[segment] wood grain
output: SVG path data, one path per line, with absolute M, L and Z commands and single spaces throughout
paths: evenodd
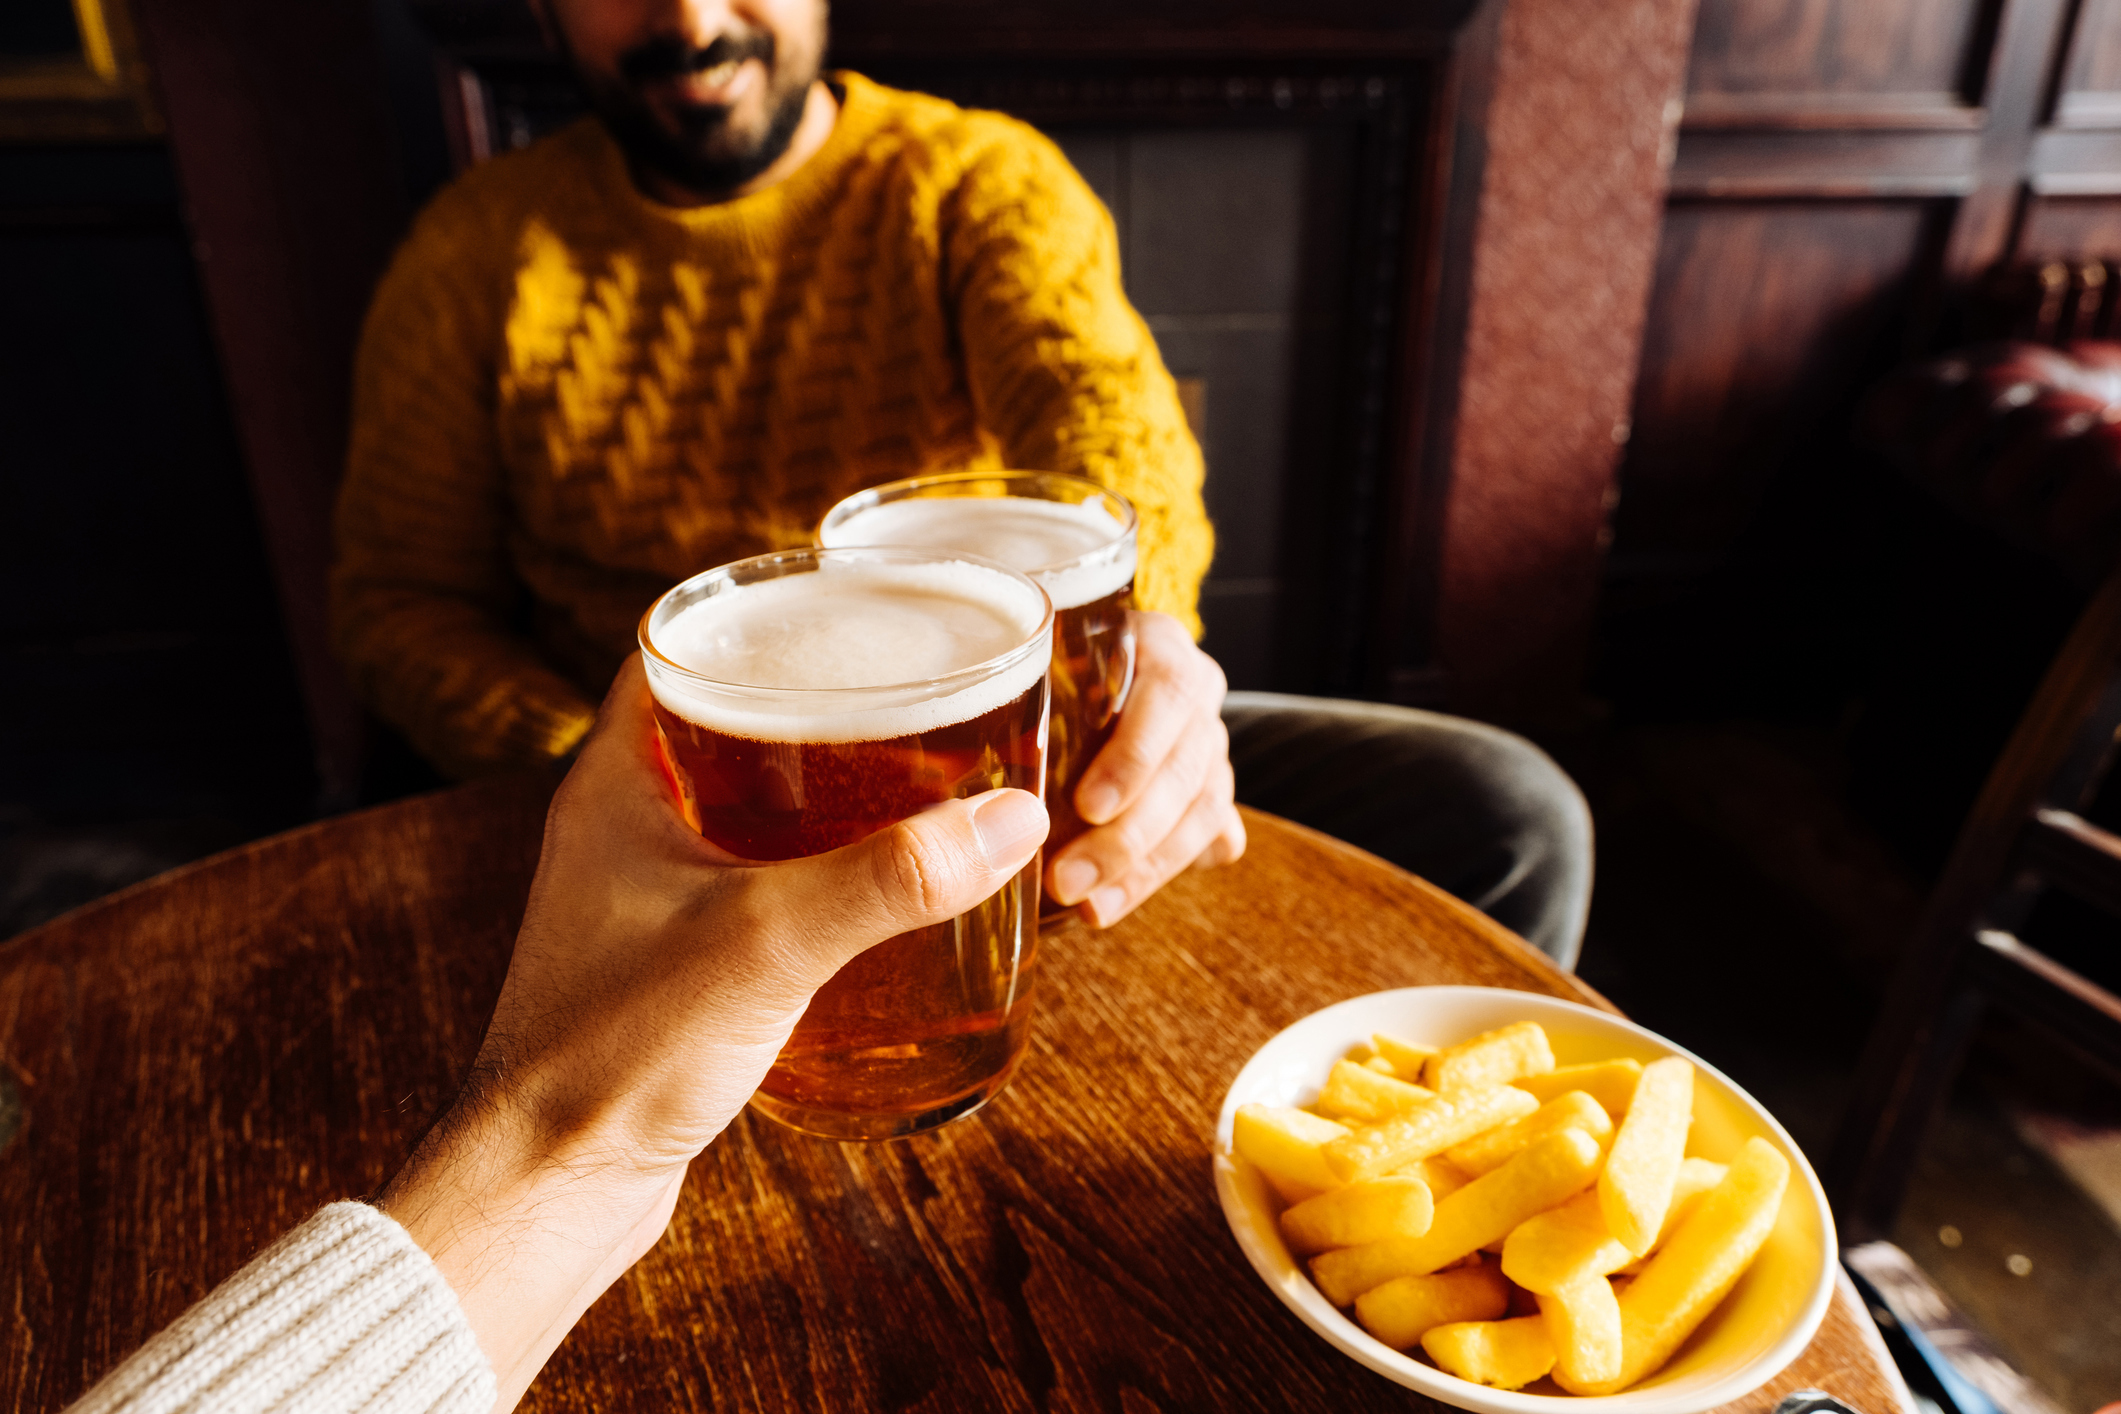
M 2121 0 L 2086 0 L 2080 5 L 2057 100 L 2057 121 L 2064 126 L 2112 126 L 2121 114 Z
M 1797 434 L 1827 411 L 1825 399 L 1882 373 L 1891 345 L 1882 336 L 1904 312 L 1907 270 L 1934 241 L 1934 224 L 1943 214 L 1928 202 L 1848 202 L 1829 207 L 1720 201 L 1677 204 L 1668 212 L 1636 396 L 1637 425 L 1616 525 L 1616 552 L 1638 557 L 1726 553 L 1739 538 Z
M 1695 93 L 1942 93 L 1958 89 L 1968 68 L 1971 50 L 1982 40 L 1982 0 L 1703 0 L 1696 28 L 1688 87 Z
M 864 1147 L 809 1141 L 746 1114 L 697 1161 L 666 1240 L 592 1310 L 532 1389 L 524 1407 L 539 1410 L 702 1409 L 1143 1410 L 1429 1407 L 1324 1346 L 1259 1284 L 1224 1225 L 1212 1189 L 1209 1145 L 1222 1094 L 1243 1061 L 1280 1028 L 1325 1004 L 1368 991 L 1420 983 L 1479 983 L 1599 1000 L 1496 925 L 1427 885 L 1339 843 L 1254 812 L 1251 851 L 1237 867 L 1183 876 L 1120 928 L 1063 932 L 1045 951 L 1037 1031 L 1023 1073 L 983 1115 L 914 1141 Z M 0 947 L 0 1055 L 23 1095 L 28 1118 L 0 1164 L 0 1408 L 51 1411 L 317 1204 L 373 1189 L 447 1097 L 497 989 L 532 867 L 547 785 L 515 781 L 464 788 L 278 837 L 146 885 Z M 1870 1414 L 1901 1410 L 1863 1317 L 1844 1296 L 1814 1346 L 1771 1389 L 1821 1384 Z

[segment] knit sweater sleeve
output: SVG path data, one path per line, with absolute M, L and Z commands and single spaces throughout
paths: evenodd
M 102 1379 L 72 1409 L 72 1414 L 166 1414 L 210 1410 L 231 1414 L 278 1409 L 404 1414 L 426 1411 L 484 1414 L 496 1399 L 496 1380 L 452 1289 L 427 1255 L 398 1223 L 366 1204 L 345 1201 L 327 1207 L 275 1243 Z
M 545 761 L 570 751 L 593 722 L 594 705 L 544 662 L 528 639 L 508 627 L 520 589 L 506 555 L 506 502 L 494 420 L 507 246 L 475 199 L 460 190 L 447 191 L 422 218 L 378 288 L 357 356 L 350 457 L 337 508 L 337 559 L 331 581 L 334 642 L 363 699 L 442 769 L 461 779 Z
M 946 267 L 979 423 L 1000 440 L 1009 466 L 1077 473 L 1117 489 L 1135 504 L 1141 519 L 1136 599 L 1139 606 L 1176 615 L 1199 636 L 1198 593 L 1213 552 L 1213 536 L 1202 501 L 1203 460 L 1152 335 L 1121 290 L 1116 232 L 1109 214 L 1051 141 L 1020 125 L 982 117 L 971 121 L 999 129 L 974 146 L 945 216 Z

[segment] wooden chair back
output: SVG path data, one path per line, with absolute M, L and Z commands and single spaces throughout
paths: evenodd
M 2027 708 L 1968 817 L 1863 1054 L 1827 1168 L 1827 1183 L 1847 1241 L 1888 1233 L 1926 1133 L 1946 1097 L 1974 1027 L 1989 1004 L 1999 1004 L 2098 1062 L 2121 1070 L 2121 996 L 2044 954 L 2020 936 L 2043 892 L 2059 888 L 2121 920 L 2121 837 L 2083 818 L 2111 765 L 2121 720 L 2121 570 L 2114 571 L 2095 592 Z

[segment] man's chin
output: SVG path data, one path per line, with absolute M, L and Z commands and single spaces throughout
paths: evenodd
M 720 198 L 734 192 L 772 167 L 787 151 L 799 126 L 808 94 L 806 89 L 762 115 L 705 106 L 666 106 L 654 114 L 632 105 L 599 111 L 607 129 L 637 167 L 706 199 Z

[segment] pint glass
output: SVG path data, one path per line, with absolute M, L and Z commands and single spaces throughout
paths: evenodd
M 1048 856 L 1087 827 L 1076 811 L 1074 795 L 1087 767 L 1111 735 L 1133 678 L 1136 645 L 1129 621 L 1137 553 L 1137 513 L 1123 497 L 1086 479 L 1056 473 L 968 471 L 903 480 L 860 491 L 837 504 L 823 519 L 817 538 L 825 546 L 900 545 L 954 550 L 999 561 L 1027 574 L 1045 588 L 1055 609 L 1051 731 L 1047 753 Z
M 744 860 L 769 861 L 811 855 L 854 842 L 938 802 L 1005 786 L 1041 790 L 1052 616 L 1046 595 L 1023 574 L 967 556 L 908 549 L 799 550 L 751 558 L 693 577 L 665 594 L 643 619 L 640 634 L 663 749 L 688 820 L 707 839 Z M 839 1139 L 881 1139 L 919 1132 L 968 1114 L 1003 1088 L 1028 1040 L 1037 945 L 1038 868 L 1034 861 L 991 898 L 953 921 L 897 936 L 854 958 L 816 994 L 751 1103 L 771 1118 L 808 1133 Z

